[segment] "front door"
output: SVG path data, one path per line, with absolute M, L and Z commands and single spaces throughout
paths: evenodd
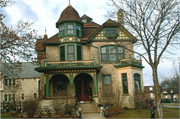
M 78 99 L 78 101 L 88 101 L 89 100 L 89 96 L 88 92 L 89 84 L 86 80 L 82 79 L 79 79 L 76 83 L 76 95 Z

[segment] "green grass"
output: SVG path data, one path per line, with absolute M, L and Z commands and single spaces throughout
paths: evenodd
M 16 117 L 11 116 L 11 114 L 2 114 L 1 112 L 1 118 L 18 118 Z
M 149 118 L 151 117 L 150 113 L 150 109 L 143 109 L 142 112 L 140 112 L 137 110 L 124 110 L 123 113 L 125 114 L 115 115 L 117 116 L 112 116 L 112 118 Z M 179 108 L 171 108 L 163 107 L 163 112 L 164 116 L 162 117 L 167 118 L 179 118 Z M 158 115 L 156 111 L 155 117 L 158 118 Z

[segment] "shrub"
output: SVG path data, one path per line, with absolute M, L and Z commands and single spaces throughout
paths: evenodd
M 33 118 L 37 108 L 39 104 L 39 101 L 38 100 L 28 99 L 24 101 L 23 107 L 25 112 L 27 112 L 27 116 L 30 118 Z

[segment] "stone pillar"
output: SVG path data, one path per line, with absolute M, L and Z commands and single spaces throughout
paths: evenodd
M 46 75 L 46 96 L 50 97 L 50 91 L 49 82 L 47 74 Z

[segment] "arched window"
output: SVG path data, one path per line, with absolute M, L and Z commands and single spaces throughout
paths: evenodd
M 138 74 L 134 74 L 134 81 L 135 91 L 140 92 L 141 92 L 141 86 L 140 79 L 140 75 Z
M 124 59 L 124 51 L 122 47 L 113 45 L 109 45 L 111 46 L 105 46 L 101 47 L 101 61 L 104 62 L 114 62 L 118 61 L 119 58 Z

